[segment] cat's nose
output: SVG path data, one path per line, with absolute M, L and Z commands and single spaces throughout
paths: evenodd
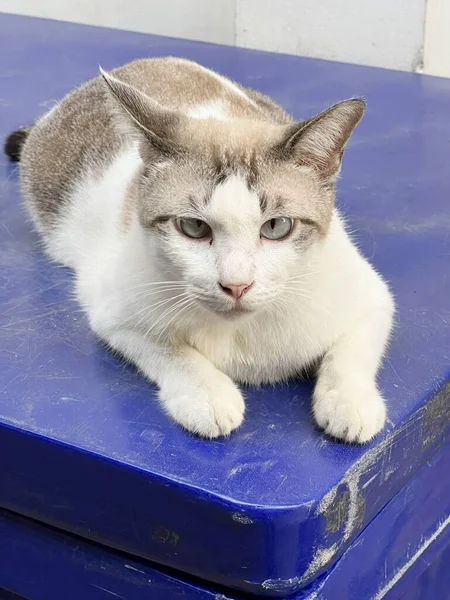
M 223 291 L 237 300 L 238 300 L 250 289 L 254 282 L 249 283 L 235 284 L 225 283 L 219 282 L 219 285 Z

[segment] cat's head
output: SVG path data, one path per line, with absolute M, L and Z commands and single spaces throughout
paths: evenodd
M 152 240 L 157 239 L 159 252 L 176 279 L 184 283 L 191 297 L 214 312 L 229 317 L 253 312 L 276 304 L 281 294 L 295 282 L 312 249 L 320 246 L 326 238 L 334 206 L 334 184 L 338 174 L 345 145 L 364 112 L 364 102 L 359 99 L 345 101 L 306 121 L 282 125 L 254 120 L 234 120 L 192 119 L 164 108 L 134 88 L 108 75 L 103 74 L 110 90 L 138 138 L 145 167 L 139 185 L 138 215 L 141 226 Z

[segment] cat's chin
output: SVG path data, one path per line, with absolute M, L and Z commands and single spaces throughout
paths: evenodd
M 209 303 L 202 303 L 203 307 L 207 307 L 208 311 L 218 317 L 228 321 L 247 318 L 255 314 L 256 310 L 238 304 L 235 306 L 229 308 L 219 307 L 214 306 Z
M 238 306 L 231 309 L 224 311 L 218 311 L 215 313 L 226 320 L 235 320 L 240 319 L 247 318 L 255 313 L 255 311 L 250 309 Z

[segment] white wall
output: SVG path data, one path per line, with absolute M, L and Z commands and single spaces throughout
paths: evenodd
M 450 0 L 428 0 L 425 32 L 424 55 L 424 72 L 429 74 L 450 77 Z
M 425 72 L 450 76 L 450 5 L 450 0 L 0 0 L 0 11 L 4 11 L 173 36 L 302 55 L 410 71 L 421 68 L 425 57 Z
M 0 0 L 0 11 L 36 16 L 143 32 L 233 45 L 235 41 L 234 23 L 235 7 L 235 0 L 153 0 Z
M 239 0 L 237 8 L 237 45 L 356 63 L 406 70 L 413 70 L 420 60 L 423 37 L 423 26 L 426 0 Z

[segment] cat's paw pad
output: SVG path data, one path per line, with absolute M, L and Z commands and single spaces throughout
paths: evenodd
M 241 392 L 227 376 L 219 372 L 217 376 L 206 385 L 176 391 L 172 390 L 169 394 L 161 394 L 161 400 L 166 411 L 176 422 L 189 431 L 204 438 L 214 438 L 228 436 L 232 431 L 240 426 L 244 418 L 245 406 Z
M 320 385 L 320 381 L 314 393 L 313 404 L 313 412 L 317 424 L 329 435 L 347 442 L 365 443 L 369 441 L 383 429 L 386 419 L 386 410 L 385 403 L 374 386 L 347 383 L 346 385 L 331 387 Z

